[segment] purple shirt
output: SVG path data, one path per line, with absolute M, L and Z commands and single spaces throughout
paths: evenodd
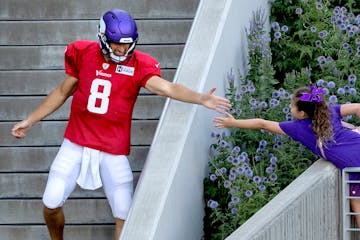
M 330 105 L 329 110 L 331 114 L 331 124 L 333 128 L 334 137 L 334 141 L 329 141 L 323 148 L 326 159 L 340 169 L 347 167 L 360 167 L 360 134 L 345 128 L 341 125 L 341 121 L 342 117 L 340 113 L 340 105 Z M 299 120 L 282 122 L 279 124 L 281 129 L 294 140 L 299 142 L 319 157 L 322 157 L 320 150 L 316 145 L 316 136 L 311 127 L 312 120 L 308 119 Z

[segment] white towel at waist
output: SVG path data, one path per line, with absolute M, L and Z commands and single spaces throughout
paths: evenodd
M 99 167 L 100 169 L 100 151 L 98 150 L 93 149 L 85 147 L 84 147 L 82 156 L 82 160 L 80 173 L 78 179 L 77 177 L 77 182 L 81 188 L 90 190 L 94 190 L 101 187 L 102 186 L 102 182 L 100 176 Z

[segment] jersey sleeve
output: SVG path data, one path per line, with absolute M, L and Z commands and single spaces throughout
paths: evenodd
M 301 130 L 298 126 L 297 127 L 298 123 L 297 121 L 286 121 L 284 122 L 280 122 L 279 125 L 282 130 L 295 141 L 299 141 L 298 137 L 297 136 L 301 135 L 299 134 L 299 130 Z
M 294 140 L 300 143 L 311 151 L 315 154 L 319 156 L 320 156 L 320 153 L 318 147 L 317 149 L 316 139 L 317 139 L 316 135 L 313 131 L 311 125 L 312 121 L 309 119 L 305 119 L 301 120 L 289 121 L 284 122 L 280 122 L 279 126 L 284 132 Z
M 78 78 L 79 71 L 78 70 L 77 61 L 78 57 L 78 53 L 76 50 L 75 44 L 73 43 L 66 45 L 65 54 L 65 73 L 76 78 Z
M 141 81 L 140 85 L 144 88 L 146 84 L 149 79 L 153 76 L 157 76 L 161 77 L 160 63 L 154 58 L 149 55 L 144 55 L 143 62 L 144 60 L 143 65 L 141 73 Z

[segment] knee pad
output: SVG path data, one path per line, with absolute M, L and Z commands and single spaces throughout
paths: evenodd
M 53 178 L 49 179 L 42 199 L 43 203 L 46 207 L 50 209 L 54 209 L 62 206 L 64 203 L 67 197 L 65 195 L 65 183 L 62 179 L 56 178 Z
M 119 189 L 115 190 L 112 196 L 112 197 L 111 201 L 109 198 L 109 202 L 112 209 L 113 217 L 125 220 L 127 217 L 129 210 L 131 206 L 132 200 L 133 191 L 132 190 L 132 183 L 129 183 L 128 186 L 123 186 L 128 184 L 122 184 L 123 189 Z

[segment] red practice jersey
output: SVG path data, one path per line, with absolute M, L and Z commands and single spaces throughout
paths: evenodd
M 115 63 L 111 61 L 107 62 L 103 56 L 98 42 L 79 40 L 68 45 L 65 52 L 65 70 L 67 75 L 72 76 L 78 79 L 78 85 L 76 90 L 73 95 L 69 120 L 64 137 L 77 144 L 113 154 L 124 155 L 128 155 L 130 151 L 130 140 L 131 124 L 133 108 L 141 87 L 145 87 L 147 80 L 153 76 L 160 76 L 160 67 L 158 61 L 147 54 L 136 50 L 128 61 L 120 63 Z

